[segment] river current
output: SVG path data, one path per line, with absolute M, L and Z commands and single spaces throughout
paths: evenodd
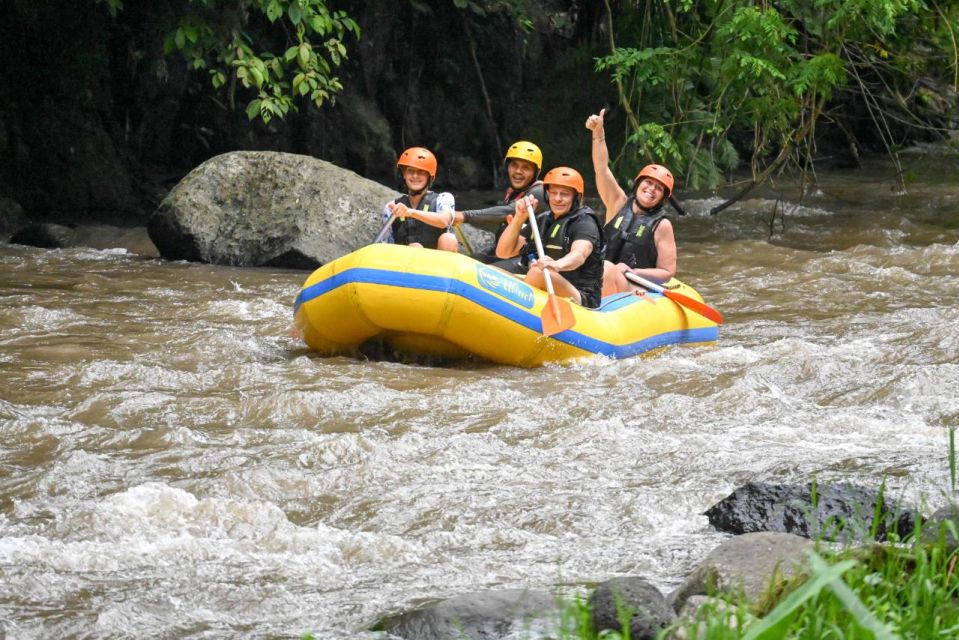
M 9 638 L 171 638 L 260 637 L 375 638 L 364 630 L 377 619 L 435 599 L 487 589 L 576 587 L 617 576 L 642 574 L 668 594 L 725 535 L 712 530 L 702 512 L 744 482 L 846 481 L 886 490 L 932 513 L 951 491 L 947 432 L 959 423 L 959 154 L 926 149 L 906 155 L 907 193 L 901 193 L 884 163 L 856 172 L 822 174 L 798 205 L 796 185 L 773 185 L 715 217 L 708 214 L 718 196 L 687 196 L 688 217 L 676 219 L 680 276 L 727 316 L 716 345 L 670 347 L 648 357 L 617 361 L 600 358 L 530 370 L 474 363 L 442 367 L 313 355 L 291 333 L 293 300 L 306 272 L 230 268 L 141 258 L 119 250 L 44 250 L 0 244 L 0 635 Z

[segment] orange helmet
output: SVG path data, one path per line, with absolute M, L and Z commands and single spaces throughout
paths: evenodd
M 579 195 L 581 199 L 584 195 L 584 181 L 580 173 L 569 167 L 557 167 L 547 172 L 543 179 L 544 188 L 548 188 L 551 185 L 565 186 L 574 189 Z
M 668 197 L 672 192 L 674 185 L 674 178 L 670 171 L 664 166 L 657 164 L 651 164 L 646 166 L 639 172 L 634 180 L 634 191 L 640 180 L 645 177 L 651 178 L 656 180 L 663 184 L 665 188 L 665 197 Z
M 437 171 L 437 160 L 433 153 L 427 149 L 422 147 L 412 147 L 405 150 L 400 156 L 397 162 L 397 168 L 408 166 L 426 171 L 430 176 L 431 180 L 435 179 Z

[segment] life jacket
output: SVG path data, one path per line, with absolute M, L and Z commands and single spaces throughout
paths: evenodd
M 632 208 L 632 200 L 629 200 L 619 212 L 605 227 L 608 240 L 606 259 L 614 264 L 625 263 L 631 268 L 653 268 L 657 265 L 658 255 L 654 239 L 655 232 L 662 220 L 668 219 L 662 204 L 637 216 Z
M 537 180 L 522 190 L 514 190 L 510 186 L 506 192 L 502 204 L 506 205 L 513 203 L 518 199 L 530 194 L 537 198 L 540 207 L 545 204 L 545 194 L 542 180 Z M 494 235 L 494 247 L 505 230 L 509 222 L 513 218 L 511 213 L 505 220 L 501 222 Z
M 603 263 L 607 249 L 607 245 L 603 222 L 599 215 L 587 206 L 581 206 L 575 211 L 556 220 L 549 214 L 537 218 L 545 254 L 556 260 L 568 254 L 572 248 L 573 240 L 568 232 L 571 224 L 585 216 L 593 220 L 599 231 L 599 246 L 594 246 L 593 250 L 582 265 L 576 269 L 562 274 L 577 289 L 597 292 L 601 288 L 603 273 Z M 531 237 L 521 252 L 521 260 L 526 266 L 536 254 L 535 242 Z
M 392 231 L 395 244 L 408 245 L 415 242 L 419 243 L 426 248 L 436 248 L 439 238 L 445 230 L 425 223 L 410 217 L 401 219 L 397 218 L 392 222 Z M 428 190 L 415 209 L 423 211 L 435 211 L 436 201 L 439 194 Z M 395 199 L 393 203 L 402 204 L 413 209 L 409 195 L 404 195 Z
M 517 199 L 530 193 L 534 188 L 543 186 L 542 180 L 535 180 L 535 181 L 525 188 L 525 189 L 517 191 L 509 187 L 504 195 L 503 204 L 509 204 L 513 202 Z M 541 196 L 539 199 L 542 204 L 543 199 Z M 541 193 L 537 195 L 544 195 Z

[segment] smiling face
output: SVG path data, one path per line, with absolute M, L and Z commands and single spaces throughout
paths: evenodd
M 575 190 L 569 187 L 558 185 L 550 185 L 547 191 L 547 196 L 549 203 L 550 209 L 557 218 L 569 213 L 575 201 L 577 194 Z
M 427 171 L 409 166 L 402 166 L 402 175 L 405 183 L 410 193 L 419 193 L 425 190 L 429 186 L 430 175 Z
M 515 190 L 522 190 L 531 184 L 535 177 L 537 170 L 536 165 L 529 161 L 515 158 L 512 158 L 507 165 L 507 174 L 511 187 Z
M 664 198 L 666 189 L 664 184 L 650 177 L 644 177 L 637 186 L 635 194 L 637 200 L 642 207 L 646 209 L 651 209 L 661 202 Z

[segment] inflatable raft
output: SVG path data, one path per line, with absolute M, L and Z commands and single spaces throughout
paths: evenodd
M 459 254 L 390 244 L 372 244 L 320 267 L 307 278 L 294 303 L 294 321 L 297 332 L 311 349 L 323 355 L 353 354 L 369 343 L 381 343 L 401 356 L 452 359 L 478 357 L 492 362 L 528 367 L 598 355 L 625 359 L 674 343 L 708 343 L 718 339 L 718 325 L 656 292 L 618 294 L 603 299 L 600 309 L 587 309 L 571 303 L 576 325 L 550 337 L 543 336 L 541 317 L 547 294 L 506 273 Z M 701 302 L 702 298 L 693 289 L 674 279 L 663 286 Z

